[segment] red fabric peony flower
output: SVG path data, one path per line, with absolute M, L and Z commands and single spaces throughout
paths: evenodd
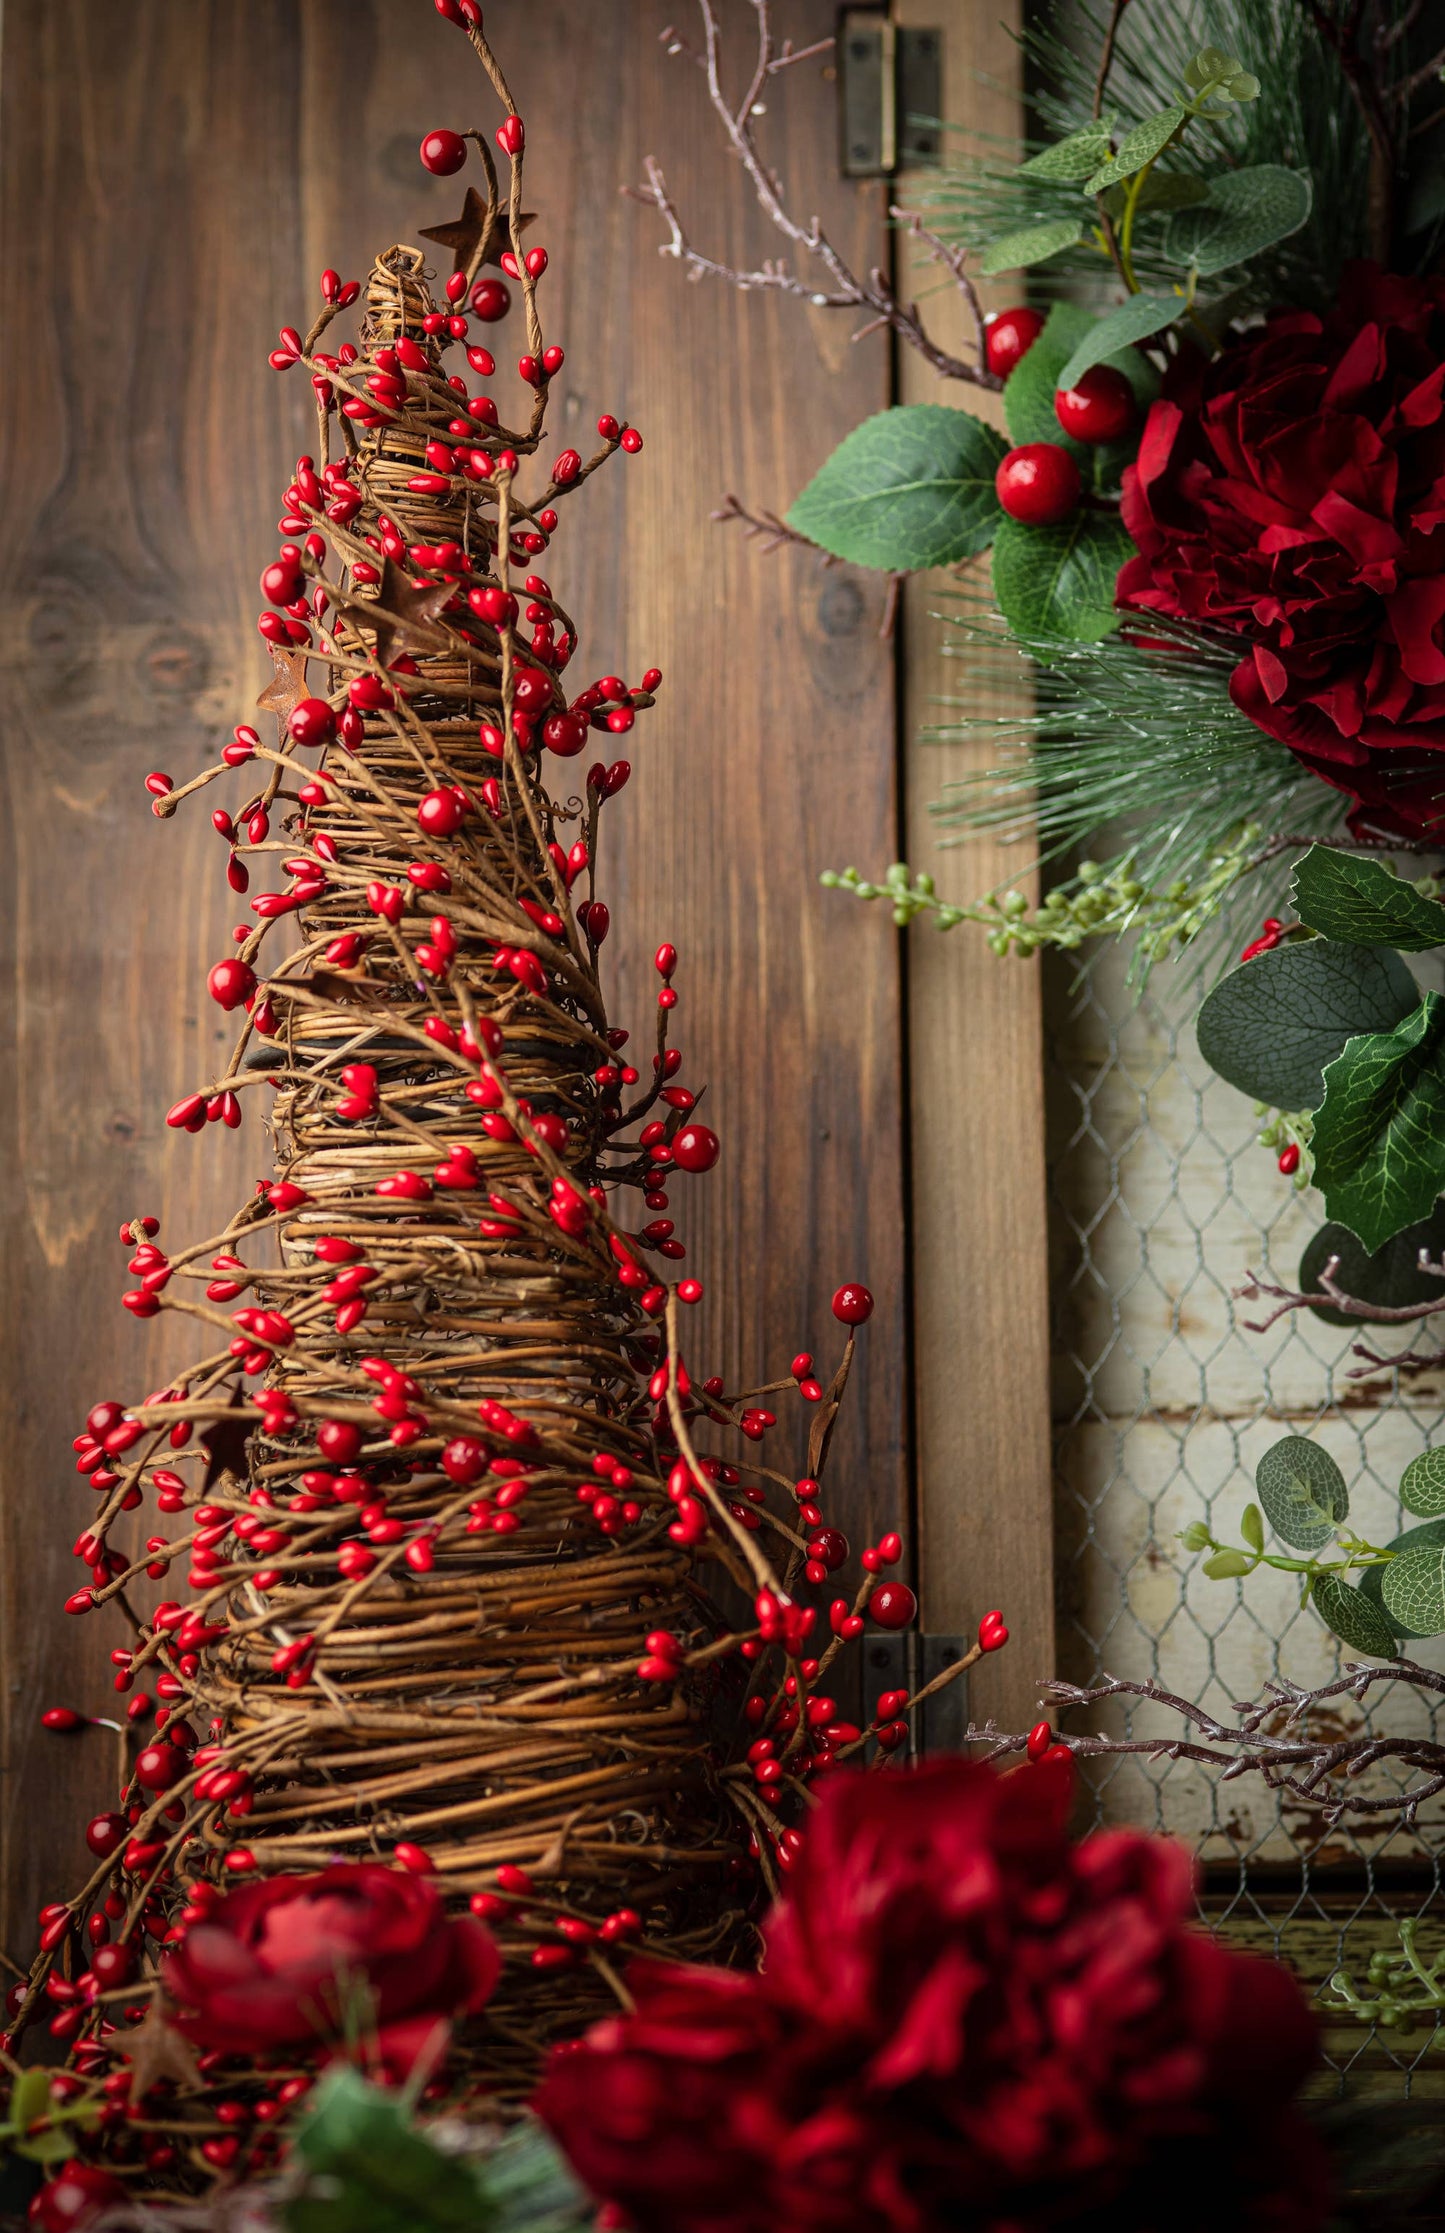
M 194 1923 L 161 1968 L 165 1988 L 179 2005 L 176 2026 L 198 2045 L 250 2056 L 339 2035 L 349 1993 L 365 1988 L 379 2057 L 388 2075 L 405 2074 L 424 2051 L 430 2058 L 446 2045 L 451 2017 L 479 2009 L 491 1995 L 500 1971 L 500 1955 L 489 1933 L 473 1918 L 449 1919 L 433 1880 L 375 1864 L 337 1863 L 314 1875 L 277 1878 L 248 1885 L 224 1898 L 204 1920 Z
M 1140 549 L 1118 576 L 1118 604 L 1249 637 L 1250 647 L 1230 678 L 1238 708 L 1319 775 L 1357 800 L 1351 823 L 1397 834 L 1428 835 L 1445 820 L 1445 279 L 1413 280 L 1357 264 L 1347 267 L 1341 299 L 1329 316 L 1284 311 L 1230 344 L 1211 362 L 1191 351 L 1180 358 L 1147 418 L 1136 463 L 1124 473 L 1123 520 Z
M 1070 2233 L 1304 2233 L 1324 2222 L 1326 2199 L 1318 2147 L 1291 2100 L 1315 2057 L 1314 2023 L 1292 1977 L 1264 1959 L 1228 1951 L 1191 1925 L 1190 1860 L 1177 1844 L 1128 1832 L 1069 1842 L 1070 1764 L 1045 1762 L 1004 1777 L 979 1764 L 948 1760 L 906 1775 L 840 1774 L 828 1784 L 785 1899 L 770 1918 L 761 1975 L 637 1964 L 628 1977 L 638 2005 L 555 2054 L 535 2105 L 588 2185 L 645 2233 L 1022 2233 L 1068 2226 Z

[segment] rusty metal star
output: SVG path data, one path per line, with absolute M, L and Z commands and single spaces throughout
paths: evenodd
M 378 657 L 388 663 L 397 648 L 431 652 L 453 648 L 449 633 L 436 625 L 437 619 L 454 594 L 454 583 L 415 583 L 388 558 L 375 599 L 345 599 L 339 608 L 353 625 L 360 625 L 374 631 Z
M 310 695 L 306 680 L 306 665 L 312 654 L 308 648 L 286 648 L 273 644 L 269 647 L 274 669 L 273 677 L 256 701 L 256 709 L 275 713 L 279 732 L 284 736 L 289 717 L 295 706 Z
M 455 271 L 469 271 L 487 232 L 488 200 L 474 188 L 468 186 L 462 214 L 452 223 L 421 229 L 421 235 L 453 253 Z M 493 219 L 486 263 L 499 266 L 501 254 L 514 248 L 508 214 L 498 209 Z M 536 213 L 522 212 L 517 231 L 522 232 L 535 221 Z
M 195 2054 L 183 2035 L 167 2020 L 163 2003 L 153 2003 L 139 2027 L 113 2032 L 107 2043 L 126 2057 L 131 2066 L 133 2099 L 139 2101 L 163 2078 L 175 2079 L 180 2092 L 202 2091 L 204 2082 Z

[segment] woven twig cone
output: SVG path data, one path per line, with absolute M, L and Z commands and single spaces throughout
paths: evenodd
M 139 2056 L 111 2034 L 147 2012 L 145 1980 L 87 1967 L 100 1915 L 129 1947 L 178 1935 L 220 1887 L 347 1858 L 434 1872 L 451 1905 L 481 1904 L 502 1940 L 504 1981 L 451 2068 L 504 2104 L 527 2094 L 542 2050 L 612 2000 L 621 1953 L 738 1959 L 812 1777 L 865 1740 L 810 1705 L 869 1598 L 892 1626 L 908 1592 L 878 1608 L 876 1567 L 831 1621 L 794 1600 L 838 1561 L 815 1498 L 854 1337 L 827 1392 L 799 1373 L 812 1413 L 807 1478 L 699 1455 L 693 1433 L 742 1426 L 747 1454 L 770 1422 L 759 1401 L 691 1387 L 677 1332 L 697 1282 L 663 1282 L 672 1231 L 624 1232 L 607 1208 L 614 1185 L 644 1186 L 656 1211 L 679 1168 L 705 1168 L 717 1153 L 666 1048 L 672 955 L 659 953 L 658 1039 L 630 1069 L 609 1028 L 596 962 L 607 919 L 593 888 L 601 811 L 626 774 L 599 762 L 568 796 L 590 730 L 623 734 L 653 695 L 609 678 L 569 701 L 562 679 L 576 633 L 538 566 L 560 502 L 631 437 L 604 420 L 597 455 L 536 466 L 549 378 L 535 299 L 542 259 L 508 262 L 526 328 L 527 425 L 510 430 L 445 367 L 464 320 L 434 299 L 422 251 L 398 246 L 379 257 L 366 286 L 358 354 L 318 346 L 350 290 L 326 275 L 327 310 L 306 338 L 285 331 L 273 363 L 305 362 L 318 389 L 319 444 L 286 493 L 293 543 L 267 573 L 276 745 L 247 728 L 194 788 L 240 768 L 231 881 L 279 857 L 285 890 L 253 900 L 257 925 L 210 977 L 213 995 L 248 1014 L 228 1075 L 170 1111 L 189 1130 L 273 1096 L 278 1173 L 212 1241 L 165 1256 L 149 1220 L 131 1226 L 137 1315 L 180 1308 L 206 1325 L 211 1352 L 158 1397 L 93 1411 L 79 1461 L 103 1499 L 84 1550 L 93 1578 L 70 1608 L 118 1602 L 135 1632 L 117 1682 L 153 1686 L 172 1719 L 91 1839 L 100 1866 L 49 1919 L 15 2029 L 45 2010 L 87 2080 Z M 194 2096 L 152 2067 L 111 2089 L 107 2159 L 152 2175 L 266 2161 L 239 2134 L 287 2074 L 208 2055 Z M 456 305 L 505 241 L 520 239 L 520 126 L 493 57 L 469 31 L 508 112 L 509 203 L 491 189 L 446 297 Z M 179 1525 L 133 1562 L 108 1547 L 112 1528 L 149 1491 Z M 702 1561 L 744 1588 L 755 1622 L 731 1635 L 698 1581 Z M 191 1594 L 138 1619 L 126 1594 L 140 1578 L 184 1574 Z M 293 948 L 273 962 L 265 941 L 289 918 Z M 153 778 L 161 814 L 184 795 Z M 771 1734 L 775 1766 L 744 1757 Z

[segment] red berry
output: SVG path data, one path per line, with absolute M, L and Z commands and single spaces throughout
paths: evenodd
M 309 747 L 320 746 L 330 741 L 336 730 L 336 717 L 330 705 L 324 700 L 317 698 L 305 698 L 295 706 L 288 719 L 288 730 L 298 744 Z
M 501 280 L 485 279 L 477 283 L 472 292 L 471 307 L 474 315 L 485 323 L 500 321 L 510 309 L 511 299 L 509 290 Z
M 445 837 L 455 833 L 464 819 L 464 808 L 452 790 L 435 790 L 425 795 L 417 805 L 416 816 L 420 828 L 429 836 Z
M 420 158 L 423 165 L 429 172 L 439 176 L 451 175 L 463 167 L 467 157 L 466 141 L 455 132 L 447 129 L 437 129 L 428 133 L 420 144 Z
M 1290 1176 L 1298 1169 L 1301 1159 L 1301 1149 L 1296 1143 L 1290 1143 L 1281 1152 L 1278 1158 L 1278 1169 L 1282 1175 Z
M 36 2195 L 30 2210 L 31 2223 L 43 2233 L 70 2233 L 127 2198 L 127 2188 L 114 2176 L 98 2167 L 71 2161 Z
M 324 1420 L 317 1429 L 317 1444 L 320 1454 L 328 1463 L 345 1465 L 353 1462 L 359 1455 L 363 1446 L 362 1431 L 351 1421 Z
M 582 716 L 570 713 L 552 715 L 544 722 L 541 733 L 544 745 L 557 756 L 572 757 L 584 750 L 588 737 L 588 724 Z
M 832 1300 L 833 1315 L 845 1325 L 856 1326 L 867 1321 L 874 1309 L 874 1298 L 866 1286 L 856 1283 L 847 1283 L 836 1291 Z
M 707 1125 L 691 1124 L 682 1129 L 672 1141 L 673 1159 L 677 1166 L 686 1172 L 697 1173 L 711 1169 L 717 1162 L 720 1151 L 720 1143 L 716 1134 Z
M 1043 329 L 1045 320 L 1041 313 L 1026 307 L 1016 307 L 1000 312 L 988 321 L 986 333 L 986 358 L 989 371 L 999 378 L 1006 378 L 1031 347 Z
M 134 1973 L 135 1957 L 131 1946 L 122 1941 L 97 1947 L 91 1958 L 91 1968 L 98 1983 L 105 1989 L 124 1986 Z
M 1086 372 L 1072 388 L 1055 393 L 1056 416 L 1065 433 L 1082 443 L 1100 443 L 1115 440 L 1127 432 L 1135 417 L 1134 394 L 1126 377 L 1114 367 L 1098 365 Z
M 1012 450 L 1001 461 L 994 480 L 1000 505 L 1009 517 L 1026 525 L 1041 526 L 1058 523 L 1076 508 L 1081 492 L 1080 474 L 1073 457 L 1057 443 L 1031 443 Z
M 509 115 L 497 129 L 495 136 L 497 143 L 510 157 L 515 158 L 522 153 L 525 142 L 523 122 L 520 116 L 514 113 Z
M 256 978 L 254 970 L 239 958 L 228 958 L 216 964 L 209 973 L 207 982 L 211 997 L 225 1010 L 229 1011 L 243 1004 L 255 990 Z
M 108 1859 L 119 1850 L 126 1838 L 127 1828 L 124 1816 L 118 1812 L 107 1812 L 92 1819 L 85 1833 L 85 1840 L 90 1850 L 100 1859 Z
M 910 1625 L 916 1616 L 918 1608 L 916 1596 L 910 1587 L 900 1582 L 891 1581 L 881 1585 L 872 1592 L 867 1604 L 868 1615 L 877 1626 L 890 1630 L 900 1630 Z

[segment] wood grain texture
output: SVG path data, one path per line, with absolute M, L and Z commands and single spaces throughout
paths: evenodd
M 417 0 L 8 0 L 3 42 L 4 268 L 17 361 L 0 430 L 0 517 L 4 517 L 0 1137 L 5 1170 L 0 1358 L 1 1946 L 28 1953 L 38 1904 L 75 1880 L 82 1822 L 110 1799 L 114 1739 L 97 1730 L 62 1744 L 37 1726 L 51 1701 L 104 1710 L 115 1627 L 61 1617 L 93 1495 L 70 1469 L 69 1442 L 95 1399 L 158 1387 L 184 1350 L 120 1312 L 119 1218 L 158 1209 L 174 1242 L 213 1230 L 270 1159 L 256 1113 L 237 1137 L 166 1132 L 167 1104 L 209 1077 L 230 1032 L 203 989 L 238 911 L 204 804 L 161 828 L 148 815 L 140 778 L 159 765 L 181 780 L 209 760 L 263 682 L 255 576 L 274 552 L 279 493 L 310 433 L 309 391 L 264 363 L 279 324 L 304 322 L 323 265 L 362 277 L 371 252 L 453 214 L 460 182 L 427 179 L 414 152 L 427 127 L 491 119 L 490 99 L 458 35 Z M 828 1297 L 842 1278 L 865 1278 L 880 1297 L 836 1455 L 831 1509 L 856 1538 L 897 1522 L 904 1508 L 904 1212 L 899 956 L 874 922 L 817 891 L 824 865 L 894 847 L 893 675 L 876 642 L 883 586 L 763 557 L 706 516 L 725 488 L 779 503 L 887 393 L 887 349 L 799 307 L 687 284 L 657 253 L 658 223 L 617 191 L 655 153 L 695 225 L 732 257 L 755 259 L 774 245 L 706 115 L 697 71 L 660 53 L 663 0 L 491 0 L 487 21 L 529 123 L 529 194 L 552 257 L 550 325 L 569 353 L 557 391 L 559 437 L 613 408 L 641 425 L 648 445 L 577 502 L 551 576 L 581 621 L 587 673 L 664 669 L 662 705 L 634 734 L 636 776 L 605 825 L 603 891 L 613 910 L 614 1014 L 650 1030 L 653 948 L 666 935 L 682 949 L 680 1040 L 725 1150 L 717 1173 L 677 1198 L 694 1268 L 707 1280 L 694 1362 L 736 1381 L 779 1372 L 800 1345 L 835 1353 Z M 769 148 L 792 188 L 861 263 L 882 253 L 881 192 L 837 180 L 833 102 L 809 64 L 769 92 Z M 829 0 L 799 0 L 790 29 L 803 41 L 832 28 Z M 784 1416 L 775 1461 L 801 1457 L 801 1423 Z
M 1038 962 L 995 959 L 980 928 L 966 924 L 944 937 L 922 921 L 907 934 L 914 1327 L 914 1405 L 923 1626 L 934 1633 L 970 1632 L 983 1608 L 1004 1608 L 1012 1642 L 970 1677 L 970 1709 L 1016 1729 L 1034 1720 L 1039 1679 L 1051 1673 L 1054 1654 L 1052 1487 L 1050 1473 L 1044 1150 Z M 953 717 L 944 699 L 985 718 L 993 709 L 961 660 L 944 657 L 947 578 L 928 574 L 905 585 L 902 648 L 906 855 L 913 869 L 932 871 L 943 894 L 971 900 L 1019 877 L 1020 855 L 982 834 L 945 849 L 929 809 L 948 783 L 991 761 L 988 742 L 921 742 L 919 731 Z M 943 28 L 944 114 L 952 123 L 1005 140 L 1018 126 L 1017 4 L 978 6 L 975 0 L 899 0 L 898 20 Z M 958 352 L 972 333 L 961 299 L 941 286 L 938 268 L 904 238 L 902 294 L 917 295 L 940 342 Z M 901 352 L 899 401 L 947 401 L 1003 425 L 998 399 L 937 380 L 912 351 Z M 984 292 L 995 307 L 1018 296 L 1016 277 Z

